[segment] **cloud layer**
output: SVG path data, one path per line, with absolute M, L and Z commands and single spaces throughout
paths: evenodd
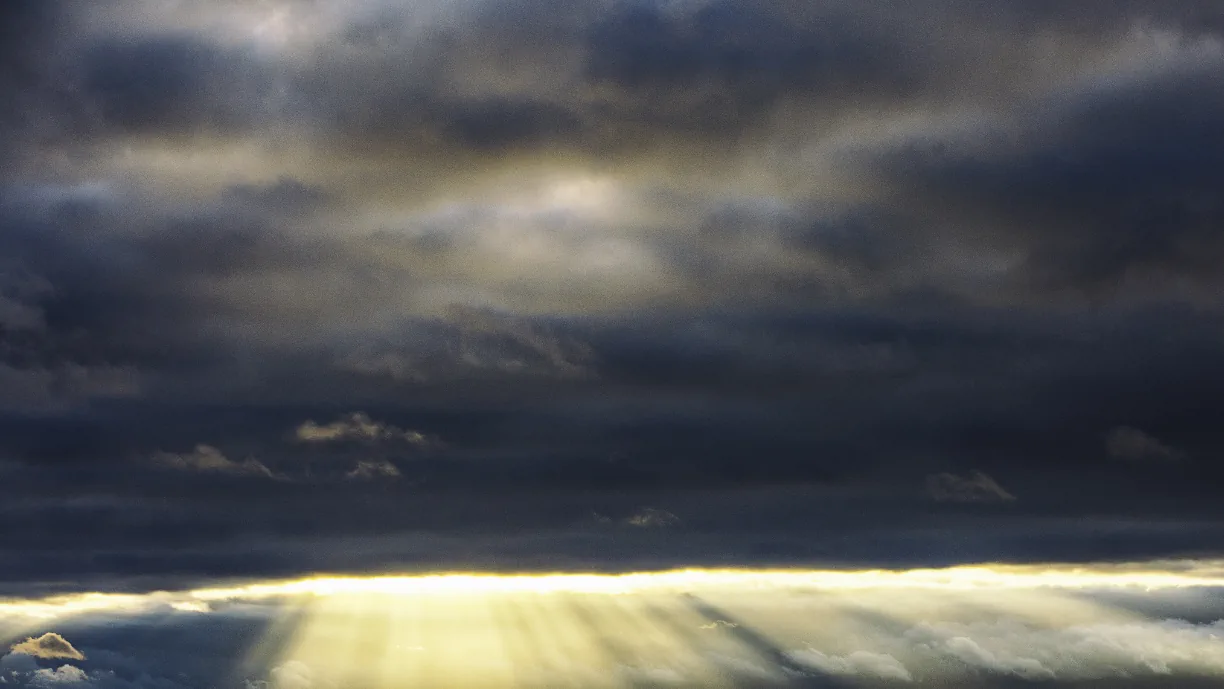
M 204 5 L 17 0 L 0 12 L 0 516 L 0 547 L 16 564 L 0 573 L 0 588 L 74 587 L 93 582 L 395 566 L 624 569 L 640 565 L 1060 559 L 1203 553 L 1221 542 L 1219 406 L 1224 385 L 1222 239 L 1224 13 L 1213 0 L 1119 0 L 1089 11 L 1066 4 L 928 0 L 889 3 L 611 0 L 214 2 Z

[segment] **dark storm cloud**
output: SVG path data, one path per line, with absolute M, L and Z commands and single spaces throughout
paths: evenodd
M 1017 250 L 1025 257 L 1015 276 L 1021 289 L 1056 290 L 1105 297 L 1120 290 L 1132 296 L 1214 288 L 1220 254 L 1220 203 L 1216 197 L 1224 155 L 1224 141 L 1215 125 L 1224 109 L 1224 94 L 1214 76 L 1224 63 L 1217 43 L 1184 43 L 1136 64 L 1135 73 L 1084 78 L 1074 91 L 1050 97 L 1043 104 L 986 125 L 994 130 L 995 144 L 978 136 L 915 141 L 915 146 L 884 157 L 881 168 L 917 193 L 917 203 L 940 209 L 947 217 L 969 219 L 978 229 L 967 241 Z
M 1014 502 L 1016 497 L 1004 489 L 991 477 L 979 471 L 975 471 L 967 476 L 945 473 L 935 474 L 928 477 L 927 482 L 928 493 L 932 499 L 941 502 L 983 503 Z
M 250 128 L 250 118 L 260 114 L 260 102 L 274 96 L 276 84 L 254 57 L 224 50 L 192 36 L 104 42 L 89 47 L 82 53 L 79 94 L 85 126 L 99 126 L 120 134 L 171 135 L 199 134 L 212 131 L 222 132 Z
M 8 3 L 0 17 L 4 184 L 0 191 L 0 464 L 4 472 L 0 545 L 9 581 L 210 575 L 437 562 L 485 566 L 766 561 L 1080 557 L 1203 549 L 1217 535 L 1219 467 L 1210 461 L 1139 461 L 1216 455 L 1224 364 L 1219 272 L 1224 162 L 1221 9 L 1209 2 L 1118 1 L 1089 9 L 1055 2 L 756 3 L 723 0 L 691 3 L 472 2 L 454 5 L 218 4 L 155 11 L 138 3 Z M 1087 514 L 1111 523 L 1090 534 L 1067 524 Z M 960 502 L 1021 496 L 1004 510 Z

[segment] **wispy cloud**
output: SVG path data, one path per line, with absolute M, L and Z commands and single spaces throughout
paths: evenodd
M 236 462 L 230 459 L 218 448 L 205 444 L 198 444 L 193 450 L 184 453 L 158 452 L 153 455 L 152 460 L 156 465 L 187 472 L 209 473 L 266 478 L 280 478 L 280 476 L 256 459 L 249 457 L 240 462 Z
M 976 470 L 965 476 L 949 473 L 939 473 L 928 476 L 926 484 L 928 495 L 933 499 L 940 502 L 979 503 L 1003 503 L 1016 501 L 1016 497 L 1003 488 L 991 476 Z
M 440 441 L 434 437 L 415 430 L 400 428 L 392 425 L 374 421 L 365 412 L 354 412 L 326 424 L 319 424 L 312 420 L 305 421 L 294 430 L 294 437 L 297 441 L 305 443 L 328 443 L 348 441 L 366 442 L 401 441 L 417 447 L 437 446 Z

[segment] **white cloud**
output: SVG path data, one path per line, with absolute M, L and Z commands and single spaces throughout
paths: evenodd
M 34 672 L 29 682 L 28 687 L 54 687 L 58 689 L 71 687 L 84 689 L 92 686 L 87 674 L 79 668 L 69 665 L 64 665 L 56 669 L 41 669 Z
M 184 601 L 176 601 L 169 603 L 169 607 L 178 612 L 198 614 L 206 614 L 213 611 L 209 603 L 201 601 L 186 600 Z
M 942 502 L 978 503 L 1005 502 L 1014 502 L 1016 497 L 1004 489 L 991 477 L 981 471 L 973 471 L 970 475 L 964 476 L 948 473 L 933 474 L 927 477 L 927 491 L 932 499 Z
M 955 637 L 944 641 L 943 648 L 948 654 L 969 665 L 1001 674 L 1010 674 L 1032 680 L 1054 678 L 1055 674 L 1036 659 L 1012 654 L 1005 651 L 995 652 L 986 649 L 967 637 Z
M 1201 625 L 1175 620 L 1091 624 L 1051 629 L 1007 619 L 993 622 L 924 624 L 911 629 L 905 636 L 914 652 L 955 659 L 974 668 L 1031 679 L 1083 680 L 1187 673 L 1224 677 L 1224 621 Z
M 63 659 L 84 660 L 85 656 L 63 637 L 55 633 L 48 633 L 36 638 L 32 637 L 13 645 L 10 650 L 14 653 L 23 654 L 44 659 Z
M 399 428 L 395 426 L 374 421 L 364 412 L 353 412 L 330 423 L 321 425 L 309 419 L 296 428 L 294 435 L 296 441 L 310 443 L 323 443 L 345 441 L 360 441 L 367 442 L 401 440 L 415 446 L 427 446 L 437 444 L 437 439 L 415 430 Z
M 153 457 L 153 461 L 159 465 L 183 471 L 224 474 L 238 476 L 253 476 L 269 478 L 280 478 L 262 463 L 252 458 L 247 458 L 240 463 L 230 460 L 217 448 L 204 444 L 199 444 L 191 452 L 181 453 L 158 452 Z
M 270 676 L 271 680 L 269 684 L 271 689 L 312 689 L 317 685 L 316 674 L 311 667 L 299 661 L 292 660 L 271 670 Z

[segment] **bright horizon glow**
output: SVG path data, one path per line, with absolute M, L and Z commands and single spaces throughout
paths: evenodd
M 1224 560 L 1180 560 L 1143 563 L 1076 565 L 1000 565 L 994 564 L 902 570 L 701 569 L 695 568 L 652 572 L 507 574 L 464 572 L 404 575 L 346 576 L 325 575 L 178 591 L 155 591 L 145 594 L 89 592 L 64 594 L 35 599 L 0 599 L 0 618 L 52 619 L 101 612 L 136 612 L 165 605 L 181 612 L 202 612 L 211 604 L 309 596 L 324 597 L 343 595 L 429 595 L 537 594 L 568 593 L 618 595 L 655 592 L 674 593 L 711 591 L 792 590 L 825 591 L 918 590 L 974 591 L 979 590 L 1086 589 L 1134 588 L 1148 590 L 1224 587 Z

